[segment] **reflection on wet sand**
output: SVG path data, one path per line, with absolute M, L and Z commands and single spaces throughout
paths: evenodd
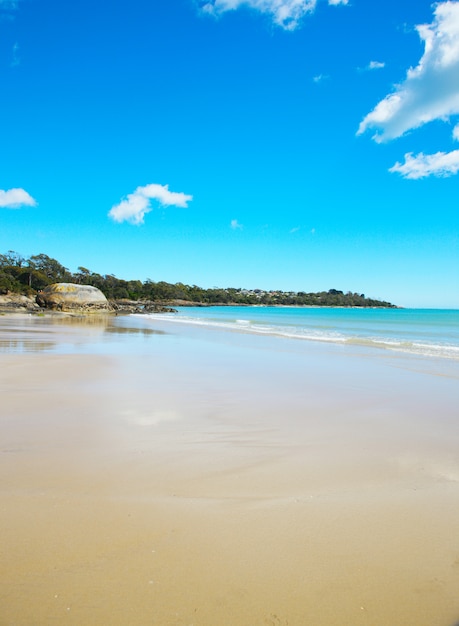
M 152 335 L 164 335 L 167 333 L 164 331 L 148 328 L 135 328 L 128 326 L 125 327 L 121 326 L 108 326 L 105 331 L 109 333 L 123 335 L 123 334 L 138 335 L 143 335 L 147 336 Z
M 58 314 L 48 316 L 24 315 L 2 316 L 0 322 L 0 352 L 15 352 L 19 353 L 34 352 L 50 352 L 66 341 L 68 346 L 74 344 L 80 346 L 94 342 L 98 334 L 102 339 L 105 332 L 111 336 L 120 336 L 127 335 L 132 336 L 147 337 L 155 335 L 165 335 L 165 331 L 142 326 L 136 319 L 128 316 L 96 315 L 77 316 L 73 315 Z M 79 332 L 83 328 L 87 330 L 86 335 Z M 20 339 L 16 339 L 14 335 L 20 335 Z
M 5 352 L 9 353 L 38 352 L 51 351 L 55 345 L 55 343 L 42 341 L 5 339 L 0 338 L 0 352 Z

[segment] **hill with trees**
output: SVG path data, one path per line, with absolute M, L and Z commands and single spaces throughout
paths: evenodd
M 392 303 L 367 297 L 363 294 L 342 291 L 335 289 L 318 292 L 286 292 L 279 290 L 266 291 L 258 289 L 226 288 L 217 288 L 205 289 L 195 285 L 186 285 L 182 283 L 171 284 L 163 281 L 155 282 L 149 279 L 143 282 L 139 280 L 122 280 L 111 274 L 101 275 L 81 266 L 77 268 L 77 272 L 72 273 L 58 261 L 42 253 L 25 258 L 12 250 L 0 255 L 0 293 L 4 294 L 9 292 L 30 295 L 35 295 L 47 285 L 59 282 L 70 282 L 99 288 L 109 300 L 124 300 L 156 302 L 163 304 L 188 305 L 268 305 L 368 307 L 396 308 Z

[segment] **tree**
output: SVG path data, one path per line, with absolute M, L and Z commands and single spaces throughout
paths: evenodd
M 45 254 L 38 254 L 40 255 L 31 256 L 29 260 L 29 266 L 44 273 L 51 282 L 66 282 L 71 281 L 72 277 L 68 269 L 63 266 L 56 260 Z
M 25 260 L 22 256 L 14 251 L 10 250 L 6 253 L 0 255 L 0 267 L 10 267 L 12 266 L 21 267 Z

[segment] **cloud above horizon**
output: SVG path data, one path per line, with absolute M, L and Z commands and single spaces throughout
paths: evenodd
M 37 204 L 36 200 L 22 188 L 13 188 L 8 190 L 0 190 L 0 208 L 7 208 L 14 209 L 19 208 L 23 206 L 36 206 Z
M 201 0 L 199 4 L 202 11 L 205 13 L 218 16 L 228 11 L 235 10 L 243 6 L 253 9 L 271 16 L 274 23 L 286 30 L 295 30 L 299 25 L 302 18 L 308 14 L 313 13 L 316 7 L 318 0 Z M 348 0 L 328 0 L 328 4 L 336 6 L 348 4 Z
M 112 207 L 108 214 L 110 218 L 119 223 L 126 221 L 132 224 L 139 225 L 144 223 L 144 216 L 152 210 L 152 201 L 156 201 L 163 206 L 174 206 L 182 208 L 188 208 L 188 202 L 194 198 L 190 195 L 169 191 L 168 185 L 152 184 L 137 187 L 133 193 L 129 194 L 118 204 Z
M 393 93 L 386 96 L 362 121 L 357 134 L 361 134 L 370 128 L 379 129 L 372 139 L 378 142 L 390 141 L 424 124 L 437 119 L 446 120 L 452 115 L 459 114 L 459 2 L 449 0 L 436 5 L 434 12 L 434 22 L 429 25 L 422 25 L 415 27 L 425 44 L 425 51 L 417 67 L 408 69 L 406 78 Z
M 372 139 L 379 143 L 390 141 L 435 120 L 448 122 L 453 115 L 459 115 L 459 2 L 451 0 L 434 5 L 434 21 L 430 24 L 419 25 L 415 28 L 424 44 L 424 53 L 416 67 L 408 69 L 405 80 L 381 101 L 376 106 L 361 122 L 357 134 L 361 134 L 372 128 L 377 129 Z M 407 153 L 405 165 L 396 164 L 390 171 L 400 172 L 407 177 L 422 177 L 407 174 L 418 172 L 417 166 L 433 175 L 446 175 L 445 165 L 448 153 L 439 152 L 433 155 L 425 155 L 421 153 L 416 157 Z M 453 151 L 452 162 L 456 158 Z M 456 173 L 452 168 L 449 172 Z
M 385 63 L 383 62 L 375 61 L 371 61 L 367 67 L 366 69 L 371 70 L 381 69 L 385 67 Z
M 447 177 L 456 174 L 459 170 L 459 150 L 448 152 L 438 152 L 434 154 L 426 155 L 420 153 L 414 157 L 412 153 L 405 154 L 405 162 L 402 164 L 398 162 L 388 170 L 394 172 L 401 174 L 404 178 L 411 179 L 418 179 L 427 177 L 433 175 L 439 177 Z

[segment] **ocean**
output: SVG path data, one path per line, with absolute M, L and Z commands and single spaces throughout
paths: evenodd
M 459 310 L 423 309 L 391 309 L 256 307 L 217 307 L 180 307 L 176 314 L 156 314 L 149 316 L 154 320 L 206 327 L 257 335 L 276 336 L 305 341 L 324 342 L 362 346 L 369 348 L 407 353 L 429 357 L 435 357 L 459 360 Z

